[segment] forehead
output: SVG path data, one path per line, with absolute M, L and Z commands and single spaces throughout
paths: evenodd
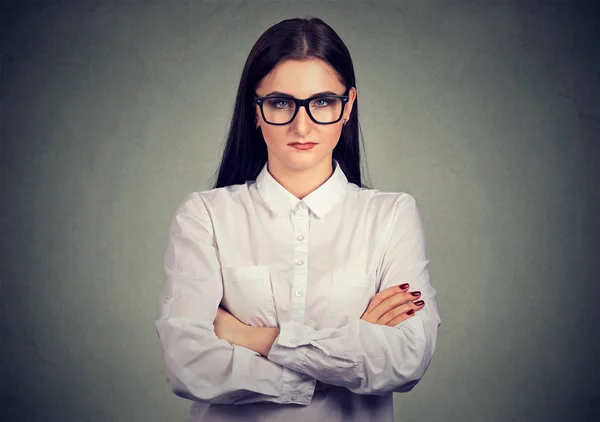
M 327 63 L 319 59 L 310 59 L 301 61 L 295 60 L 286 60 L 275 66 L 271 72 L 265 76 L 258 86 L 256 92 L 260 95 L 266 95 L 273 91 L 278 91 L 283 92 L 298 98 L 306 98 L 318 92 L 327 91 L 331 91 L 342 94 L 345 88 L 334 69 Z

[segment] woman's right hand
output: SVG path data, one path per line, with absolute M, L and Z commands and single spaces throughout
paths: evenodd
M 417 310 L 422 309 L 424 302 L 421 300 L 414 302 L 414 300 L 419 298 L 422 293 L 418 291 L 412 292 L 408 291 L 409 286 L 407 282 L 399 286 L 393 286 L 383 290 L 375 295 L 371 301 L 367 309 L 363 314 L 360 319 L 375 324 L 393 326 L 413 316 Z

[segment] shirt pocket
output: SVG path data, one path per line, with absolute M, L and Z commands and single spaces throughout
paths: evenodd
M 242 322 L 248 325 L 258 327 L 270 327 L 275 326 L 275 310 L 271 282 L 271 274 L 270 267 L 265 265 L 259 266 L 238 266 L 222 267 L 223 281 L 223 297 L 222 302 L 229 312 Z
M 360 318 L 366 309 L 376 293 L 376 283 L 377 277 L 375 271 L 366 273 L 362 270 L 353 271 L 349 270 L 335 271 L 331 273 L 331 290 L 329 304 L 326 319 L 328 326 L 339 327 L 346 325 Z

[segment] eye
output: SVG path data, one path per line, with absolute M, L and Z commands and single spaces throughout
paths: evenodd
M 280 108 L 279 109 L 288 107 L 289 105 L 289 101 L 285 99 L 273 99 L 268 101 L 269 106 L 276 108 Z
M 326 98 L 318 98 L 320 99 L 315 99 L 312 104 L 318 107 L 325 107 L 329 105 L 330 103 L 328 99 Z

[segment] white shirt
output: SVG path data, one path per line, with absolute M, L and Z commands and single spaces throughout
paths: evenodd
M 290 193 L 269 174 L 266 163 L 255 181 L 189 194 L 178 207 L 172 220 L 164 260 L 165 282 L 160 293 L 160 313 L 154 324 L 163 347 L 166 382 L 175 395 L 193 400 L 187 421 L 230 422 L 234 421 L 393 422 L 393 392 L 409 392 L 424 375 L 434 353 L 438 327 L 441 323 L 436 304 L 436 291 L 430 284 L 422 224 L 415 200 L 410 194 L 383 192 L 350 183 L 335 159 L 334 172 L 326 182 L 301 200 Z M 421 291 L 425 306 L 394 327 L 369 323 L 359 319 L 378 290 L 405 283 L 410 283 L 409 291 Z M 212 326 L 220 303 L 244 324 L 259 327 L 280 327 L 280 332 L 267 357 L 217 337 Z M 332 385 L 330 389 L 314 392 L 316 380 Z

